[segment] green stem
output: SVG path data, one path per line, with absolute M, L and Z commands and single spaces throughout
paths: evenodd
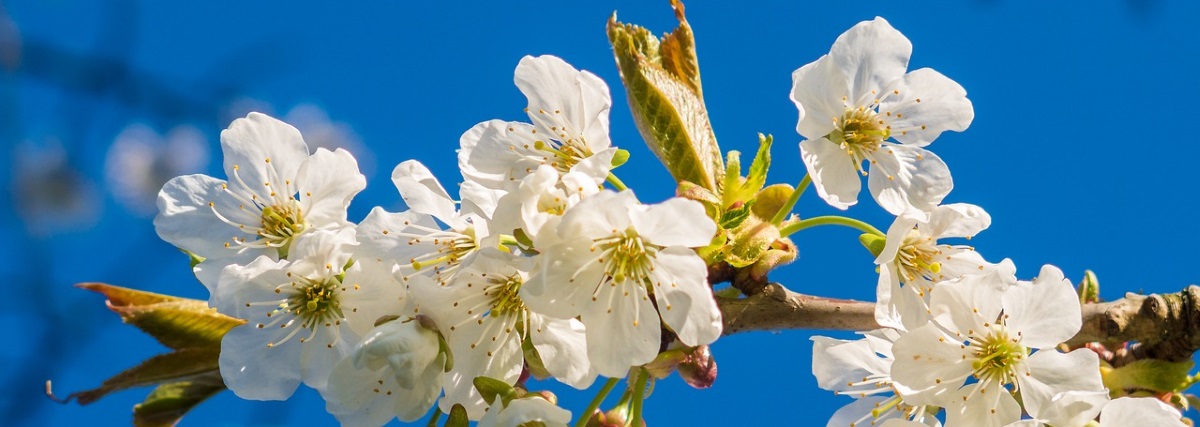
M 618 191 L 623 191 L 627 189 L 624 183 L 614 174 L 610 172 L 607 177 L 606 181 L 611 185 Z
M 627 425 L 638 426 L 642 426 L 642 410 L 644 399 L 644 395 L 648 379 L 648 375 L 644 370 L 640 370 L 637 376 L 634 387 L 633 392 L 632 406 Z
M 781 236 L 787 236 L 807 228 L 826 225 L 841 225 L 857 229 L 866 233 L 874 234 L 880 236 L 885 236 L 885 234 L 876 228 L 865 222 L 850 218 L 841 216 L 822 216 L 806 219 L 789 225 L 780 229 Z
M 788 216 L 792 211 L 799 198 L 805 191 L 811 182 L 811 178 L 807 173 L 798 184 L 783 206 L 778 211 L 770 222 L 775 225 L 781 224 Z
M 588 421 L 599 407 L 607 396 L 619 381 L 619 378 L 610 378 L 602 387 L 579 418 L 575 424 L 575 427 L 585 427 Z
M 443 414 L 441 410 L 435 404 L 435 410 L 428 423 L 426 427 L 437 427 L 441 416 Z

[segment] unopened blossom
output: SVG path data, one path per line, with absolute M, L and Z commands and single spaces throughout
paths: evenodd
M 579 71 L 558 57 L 546 55 L 537 57 L 525 56 L 515 70 L 515 83 L 528 100 L 526 111 L 532 123 L 508 122 L 496 120 L 481 123 L 464 135 L 458 159 L 464 178 L 492 189 L 506 189 L 534 171 L 540 165 L 548 165 L 561 173 L 576 172 L 588 176 L 598 185 L 607 178 L 616 149 L 612 147 L 609 135 L 609 112 L 612 104 L 608 86 L 598 76 L 586 71 Z
M 843 210 L 855 204 L 861 187 L 860 174 L 868 175 L 863 163 L 869 163 L 868 187 L 879 205 L 896 216 L 910 211 L 927 212 L 937 206 L 953 187 L 949 169 L 939 157 L 924 148 L 945 130 L 963 131 L 973 120 L 973 108 L 961 86 L 934 70 L 925 68 L 906 73 L 912 43 L 882 18 L 857 24 L 837 38 L 828 54 L 794 71 L 791 98 L 799 110 L 797 130 L 806 140 L 800 143 L 801 157 L 820 196 L 832 206 Z
M 224 383 L 240 397 L 255 400 L 280 400 L 288 398 L 301 382 L 318 390 L 324 388 L 330 371 L 338 361 L 347 356 L 359 337 L 370 330 L 375 320 L 386 314 L 403 310 L 405 291 L 392 273 L 392 264 L 365 258 L 352 258 L 355 243 L 353 227 L 336 231 L 318 230 L 303 234 L 293 242 L 289 260 L 277 260 L 262 255 L 246 266 L 230 265 L 221 272 L 218 289 L 209 302 L 220 312 L 247 321 L 227 332 L 222 341 L 219 365 Z
M 1054 396 L 1068 392 L 1098 392 L 1104 390 L 1099 373 L 1099 359 L 1095 352 L 1083 348 L 1066 354 L 1057 351 L 1055 347 L 1075 335 L 1081 327 L 1081 307 L 1073 287 L 1058 268 L 1046 265 L 1034 281 L 1013 283 L 1000 272 L 965 277 L 939 284 L 934 288 L 930 302 L 932 321 L 903 335 L 892 347 L 895 358 L 891 372 L 894 383 L 906 402 L 946 407 L 948 425 L 1003 426 L 1018 420 L 1023 410 L 1037 420 L 1056 410 Z M 1019 404 L 1012 393 L 1019 393 L 1021 399 Z
M 657 205 L 641 205 L 631 191 L 615 192 L 606 190 L 583 200 L 568 211 L 556 227 L 549 244 L 538 245 L 541 268 L 521 289 L 522 300 L 534 311 L 558 318 L 578 318 L 586 325 L 588 356 L 599 373 L 608 377 L 624 377 L 631 366 L 648 363 L 657 355 L 661 341 L 660 329 L 662 324 L 673 330 L 684 345 L 695 346 L 712 343 L 721 333 L 721 318 L 707 281 L 707 266 L 692 248 L 707 245 L 717 228 L 698 202 L 675 197 Z
M 173 179 L 163 186 L 158 198 L 159 213 L 153 221 L 158 235 L 169 243 L 205 259 L 193 268 L 198 278 L 213 294 L 221 269 L 230 264 L 245 265 L 262 254 L 276 260 L 286 258 L 296 237 L 315 229 L 335 229 L 348 226 L 346 211 L 351 199 L 365 187 L 365 178 L 360 174 L 354 157 L 344 150 L 330 151 L 319 148 L 311 157 L 301 134 L 292 126 L 263 114 L 251 113 L 246 117 L 236 120 L 220 135 L 227 181 L 201 174 L 181 176 Z
M 880 275 L 877 287 L 876 321 L 882 326 L 907 330 L 922 326 L 928 319 L 928 299 L 935 283 L 985 272 L 994 265 L 987 262 L 971 246 L 940 244 L 939 240 L 947 238 L 970 238 L 990 225 L 991 218 L 981 207 L 968 204 L 950 204 L 936 207 L 929 215 L 901 215 L 888 230 L 884 247 L 876 259 Z M 1015 272 L 1010 263 L 1005 268 Z
M 440 404 L 446 413 L 456 404 L 463 405 L 471 419 L 480 419 L 488 405 L 473 384 L 475 377 L 485 376 L 511 384 L 517 381 L 526 362 L 522 344 L 531 345 L 545 369 L 558 380 L 580 389 L 589 387 L 597 375 L 588 362 L 584 327 L 577 319 L 558 319 L 545 316 L 528 308 L 520 296 L 520 290 L 528 278 L 532 260 L 492 248 L 486 248 L 460 269 L 454 279 L 442 285 L 430 281 L 411 282 L 409 288 L 417 304 L 417 312 L 432 318 L 446 338 L 454 359 L 454 367 L 446 376 L 445 395 Z
M 406 277 L 418 273 L 427 275 L 443 283 L 449 281 L 462 262 L 474 254 L 480 248 L 482 239 L 487 236 L 486 221 L 477 216 L 460 212 L 456 204 L 429 169 L 415 159 L 400 163 L 393 171 L 392 180 L 410 210 L 399 213 L 390 213 L 379 207 L 374 208 L 358 226 L 359 240 L 363 242 L 364 251 L 382 259 L 393 259 L 400 265 L 402 274 Z
M 821 388 L 857 399 L 836 411 L 827 423 L 827 427 L 838 427 L 862 425 L 872 425 L 892 419 L 914 420 L 926 423 L 937 423 L 937 419 L 927 411 L 936 407 L 910 405 L 895 393 L 891 376 L 892 365 L 895 359 L 892 353 L 892 344 L 903 332 L 890 329 L 881 329 L 864 333 L 864 338 L 852 341 L 841 340 L 820 336 L 814 336 L 812 372 Z
M 392 320 L 372 329 L 355 346 L 350 356 L 343 359 L 333 368 L 328 386 L 320 392 L 327 402 L 327 410 L 345 426 L 381 426 L 396 418 L 408 422 L 417 420 L 432 408 L 441 392 L 447 356 L 440 351 L 438 333 L 422 325 L 421 321 L 410 318 Z
M 479 422 L 479 427 L 535 426 L 548 427 L 566 427 L 571 420 L 570 412 L 539 396 L 530 396 L 511 400 L 505 407 L 498 398 Z

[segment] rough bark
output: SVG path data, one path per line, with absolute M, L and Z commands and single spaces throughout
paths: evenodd
M 1082 308 L 1082 329 L 1067 345 L 1077 347 L 1090 342 L 1099 342 L 1113 348 L 1123 342 L 1136 342 L 1127 348 L 1117 351 L 1115 363 L 1119 365 L 1132 360 L 1148 358 L 1171 361 L 1188 360 L 1195 351 L 1200 350 L 1200 286 L 1192 285 L 1177 293 L 1144 295 L 1130 294 L 1117 301 L 1084 304 Z M 717 298 L 724 320 L 725 335 L 749 331 L 797 329 L 869 330 L 879 328 L 874 319 L 874 302 L 825 298 L 796 293 L 777 283 L 770 283 L 755 294 L 737 299 Z

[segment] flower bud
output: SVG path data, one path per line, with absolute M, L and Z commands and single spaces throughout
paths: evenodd
M 701 389 L 710 388 L 715 381 L 718 372 L 717 365 L 708 345 L 702 345 L 697 347 L 678 365 L 677 369 L 681 377 L 688 384 L 694 388 Z

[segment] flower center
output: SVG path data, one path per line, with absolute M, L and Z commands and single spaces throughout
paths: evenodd
M 897 254 L 895 262 L 906 284 L 921 278 L 929 282 L 935 282 L 940 280 L 941 264 L 934 261 L 934 257 L 942 253 L 931 236 L 923 236 L 914 228 L 905 237 Z
M 301 327 L 313 329 L 320 325 L 328 326 L 334 323 L 339 323 L 344 316 L 341 310 L 338 297 L 342 284 L 335 276 L 327 279 L 317 280 L 306 278 L 301 278 L 291 283 L 292 288 L 287 298 L 285 310 L 290 312 L 302 321 Z
M 636 231 L 631 227 L 623 232 L 617 232 L 606 238 L 596 239 L 596 245 L 602 252 L 601 256 L 597 261 L 605 264 L 605 273 L 614 283 L 629 280 L 643 282 L 648 278 L 652 269 L 652 260 L 660 249 L 653 245 L 646 245 Z
M 267 241 L 270 246 L 277 246 L 281 257 L 286 257 L 292 239 L 307 228 L 298 202 L 294 199 L 288 199 L 283 203 L 271 206 L 265 206 L 262 210 L 262 219 L 261 228 L 257 233 L 262 239 Z
M 562 116 L 561 110 L 547 111 L 539 108 L 536 113 L 531 110 L 527 110 L 533 122 L 544 131 L 549 129 L 550 135 L 536 141 L 534 147 L 549 154 L 545 159 L 546 163 L 561 173 L 569 172 L 572 167 L 593 154 L 581 133 L 574 129 L 572 125 Z M 533 132 L 537 134 L 536 128 Z
M 847 109 L 841 118 L 835 119 L 836 129 L 826 136 L 830 141 L 840 145 L 852 158 L 857 168 L 862 172 L 861 163 L 882 146 L 882 142 L 890 136 L 890 127 L 886 125 L 875 110 L 864 107 L 858 107 L 851 109 Z
M 511 276 L 491 277 L 487 278 L 489 284 L 484 294 L 492 299 L 491 316 L 511 314 L 516 315 L 524 313 L 526 307 L 519 295 L 519 290 L 523 282 L 522 278 L 515 274 Z
M 414 236 L 408 243 L 409 245 L 426 244 L 431 244 L 435 249 L 408 260 L 412 270 L 418 272 L 424 269 L 432 267 L 434 278 L 444 286 L 453 277 L 451 273 L 456 270 L 462 260 L 478 248 L 476 241 L 474 228 L 470 227 L 461 232 L 450 230 L 431 230 L 430 234 Z
M 981 383 L 994 381 L 1000 384 L 1007 384 L 1014 383 L 1016 378 L 1016 368 L 1028 355 L 1028 349 L 1020 344 L 1019 337 L 1011 337 L 1007 330 L 1001 325 L 993 325 L 982 337 L 971 337 L 971 349 L 974 360 L 972 364 L 973 374 Z

